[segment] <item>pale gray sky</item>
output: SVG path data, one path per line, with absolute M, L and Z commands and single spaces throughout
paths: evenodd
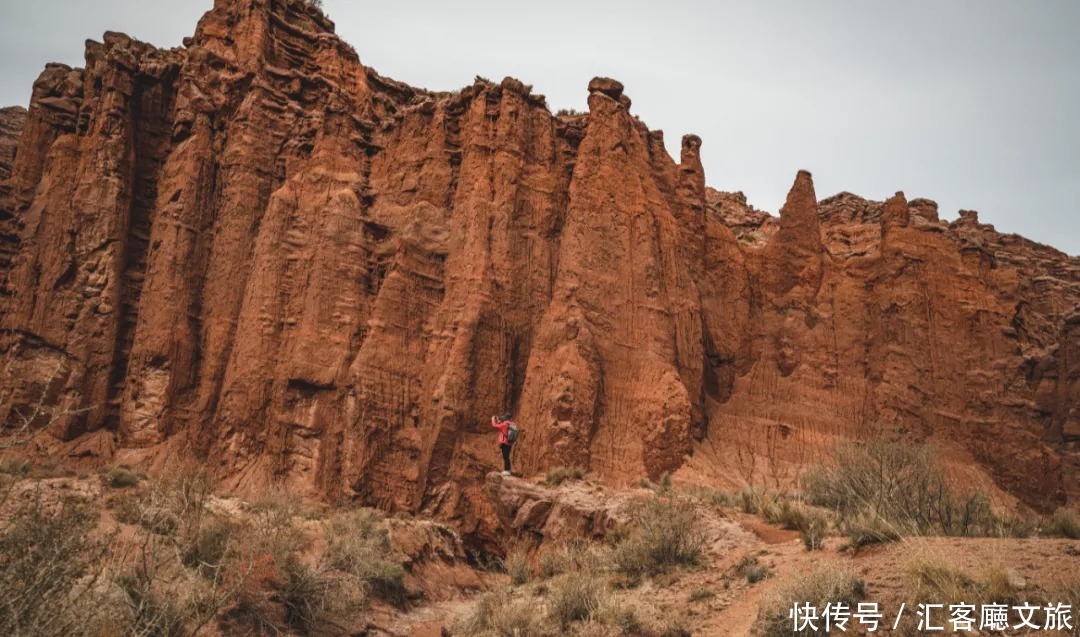
M 744 191 L 754 206 L 776 212 L 800 167 L 813 172 L 819 198 L 844 190 L 880 200 L 897 191 L 938 201 L 943 217 L 953 219 L 959 209 L 979 209 L 981 220 L 1080 255 L 1080 4 L 1072 0 L 950 0 L 946 2 L 846 0 L 743 2 L 552 1 L 523 3 L 491 0 L 380 2 L 325 0 L 326 11 L 366 64 L 395 79 L 436 90 L 461 88 L 477 74 L 496 80 L 513 75 L 547 95 L 550 107 L 586 109 L 586 84 L 593 75 L 608 75 L 623 81 L 636 113 L 653 128 L 664 129 L 669 149 L 677 153 L 680 135 L 693 131 L 704 138 L 703 157 L 710 186 Z M 177 46 L 213 0 L 3 0 L 0 9 L 0 105 L 26 104 L 34 78 L 47 61 L 81 64 L 84 40 L 114 29 L 160 46 Z

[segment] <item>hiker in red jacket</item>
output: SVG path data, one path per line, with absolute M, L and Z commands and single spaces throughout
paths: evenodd
M 511 475 L 510 453 L 513 440 L 510 434 L 511 426 L 516 430 L 516 423 L 510 420 L 511 415 L 506 413 L 501 416 L 493 416 L 491 421 L 492 427 L 498 430 L 498 442 L 503 460 L 503 468 L 502 475 L 507 476 Z

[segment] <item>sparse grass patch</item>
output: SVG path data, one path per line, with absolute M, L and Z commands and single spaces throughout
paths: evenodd
M 975 577 L 955 565 L 946 554 L 933 549 L 915 546 L 904 561 L 903 572 L 911 598 L 907 600 L 912 604 L 925 603 L 938 603 L 951 604 L 964 603 L 975 604 L 998 603 L 1010 605 L 1017 604 L 1025 599 L 1023 592 L 1026 585 L 1022 578 L 1012 569 L 999 566 L 990 566 L 984 569 Z
M 689 487 L 686 491 L 687 495 L 709 505 L 721 508 L 733 508 L 738 507 L 741 501 L 738 493 L 729 492 L 698 485 L 694 485 Z

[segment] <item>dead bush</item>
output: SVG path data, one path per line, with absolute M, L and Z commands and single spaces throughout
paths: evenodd
M 755 584 L 771 576 L 771 570 L 765 565 L 761 564 L 757 556 L 744 556 L 736 568 L 737 572 L 744 576 L 749 584 Z

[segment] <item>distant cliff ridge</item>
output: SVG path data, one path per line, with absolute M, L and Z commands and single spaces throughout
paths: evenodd
M 516 462 L 527 473 L 558 465 L 585 467 L 615 482 L 678 471 L 692 458 L 721 474 L 743 475 L 742 449 L 758 457 L 776 477 L 840 440 L 896 435 L 943 444 L 1026 503 L 1045 510 L 1078 496 L 1073 445 L 1080 435 L 1080 284 L 1078 259 L 980 223 L 974 212 L 942 223 L 933 202 L 898 195 L 881 204 L 845 192 L 818 202 L 810 173 L 800 171 L 778 218 L 752 209 L 741 195 L 707 189 L 697 136 L 684 136 L 678 164 L 666 152 L 663 137 L 636 118 L 620 83 L 599 77 L 588 86 L 589 113 L 554 116 L 530 87 L 514 79 L 477 82 L 455 93 L 432 93 L 382 77 L 361 62 L 318 9 L 300 0 L 218 0 L 182 48 L 163 51 L 115 32 L 87 45 L 84 69 L 50 64 L 35 84 L 29 112 L 0 110 L 0 419 L 11 421 L 39 396 L 69 413 L 34 442 L 44 451 L 88 462 L 158 463 L 183 454 L 204 460 L 238 489 L 279 480 L 305 493 L 454 518 L 480 533 L 495 523 L 481 486 L 496 457 L 488 416 L 510 409 L 526 431 Z

